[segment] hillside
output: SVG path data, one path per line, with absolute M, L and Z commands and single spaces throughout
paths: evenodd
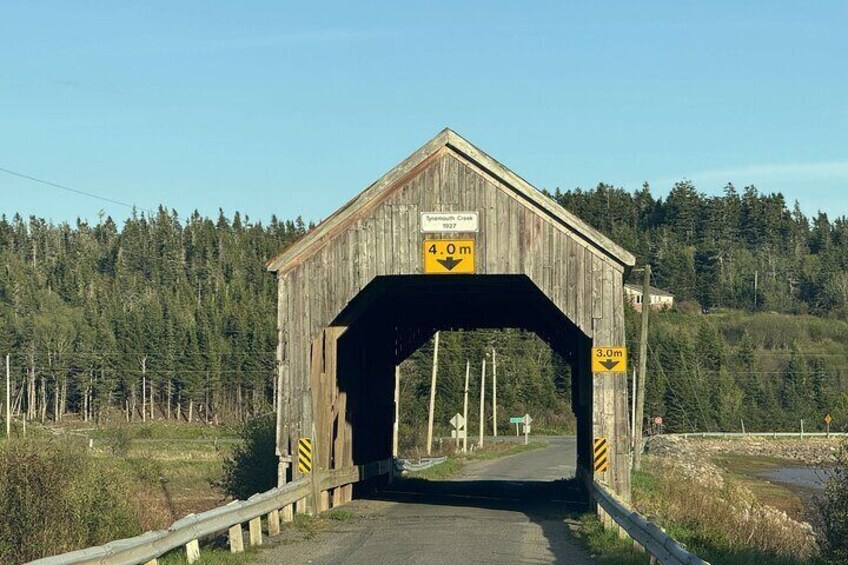
M 0 217 L 0 354 L 11 354 L 14 414 L 42 421 L 60 421 L 68 415 L 84 420 L 160 418 L 214 422 L 238 420 L 271 410 L 274 396 L 276 291 L 274 277 L 264 271 L 264 261 L 308 231 L 304 221 L 272 219 L 267 225 L 239 215 L 208 218 L 195 212 L 186 218 L 161 207 L 155 215 L 135 214 L 120 226 L 107 216 L 96 223 L 54 224 L 38 218 Z M 721 197 L 702 196 L 689 182 L 681 182 L 663 199 L 654 198 L 647 187 L 634 193 L 602 184 L 592 191 L 555 191 L 553 197 L 653 265 L 656 285 L 674 292 L 681 311 L 654 317 L 651 334 L 651 378 L 647 414 L 664 416 L 670 429 L 736 429 L 742 417 L 749 428 L 793 428 L 801 417 L 816 422 L 829 410 L 841 426 L 845 420 L 845 323 L 848 300 L 848 220 L 820 214 L 809 220 L 797 205 L 790 211 L 780 194 L 765 195 L 748 186 L 740 196 L 731 185 Z M 500 352 L 502 417 L 533 410 L 540 428 L 568 429 L 569 369 L 536 338 L 515 332 L 471 332 L 446 336 L 439 422 L 457 411 L 466 357 L 478 380 L 483 353 L 493 346 Z M 407 362 L 404 406 L 419 416 L 430 384 L 427 347 Z

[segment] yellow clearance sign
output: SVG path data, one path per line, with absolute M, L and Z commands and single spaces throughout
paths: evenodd
M 470 274 L 475 272 L 475 241 L 471 239 L 425 239 L 423 243 L 424 274 Z
M 627 353 L 625 347 L 620 347 L 603 346 L 601 347 L 592 347 L 592 372 L 613 372 L 618 373 L 623 372 L 627 373 Z

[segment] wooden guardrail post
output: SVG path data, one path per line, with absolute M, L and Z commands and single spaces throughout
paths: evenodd
M 282 508 L 282 523 L 289 523 L 293 521 L 294 509 L 293 505 L 289 504 Z
M 200 557 L 200 551 L 198 539 L 194 539 L 189 542 L 185 545 L 187 562 L 190 564 L 195 563 Z
M 242 528 L 241 524 L 235 524 L 228 529 L 228 535 L 230 550 L 231 553 L 242 553 L 244 549 Z
M 269 536 L 277 536 L 280 532 L 280 515 L 279 510 L 273 510 L 267 515 L 268 533 Z
M 261 516 L 253 519 L 249 521 L 249 527 L 250 545 L 255 546 L 262 545 L 263 541 L 262 533 L 261 520 Z

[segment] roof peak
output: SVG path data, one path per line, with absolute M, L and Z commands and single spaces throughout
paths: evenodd
M 427 159 L 445 147 L 474 163 L 542 211 L 575 232 L 579 236 L 601 252 L 627 267 L 635 265 L 635 257 L 596 229 L 561 206 L 514 172 L 475 146 L 449 127 L 445 127 L 431 139 L 326 219 L 279 255 L 269 261 L 266 268 L 270 271 L 279 271 L 303 253 L 308 253 L 309 249 L 358 210 L 376 201 L 378 196 L 391 189 L 410 172 Z

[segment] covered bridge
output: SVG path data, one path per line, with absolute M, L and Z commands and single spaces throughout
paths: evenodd
M 624 372 L 592 372 L 592 346 L 625 346 L 623 274 L 635 261 L 630 254 L 453 131 L 444 130 L 266 265 L 278 278 L 278 449 L 281 483 L 296 478 L 301 472 L 291 461 L 300 437 L 312 438 L 315 469 L 341 469 L 389 458 L 392 446 L 394 368 L 439 330 L 514 327 L 535 332 L 573 366 L 572 401 L 578 427 L 578 470 L 586 480 L 593 476 L 593 439 L 605 438 L 610 446 L 610 466 L 597 477 L 626 499 L 630 494 L 627 384 Z M 350 493 L 334 492 L 343 502 Z

